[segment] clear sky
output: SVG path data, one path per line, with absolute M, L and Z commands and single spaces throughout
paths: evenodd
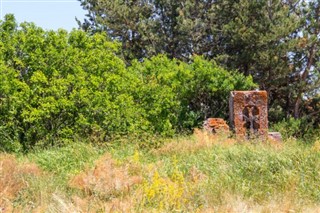
M 0 0 L 0 19 L 3 19 L 4 15 L 8 13 L 11 13 L 15 15 L 16 20 L 20 23 L 25 21 L 29 22 L 33 22 L 37 25 L 45 29 L 51 29 L 56 30 L 60 28 L 65 29 L 69 31 L 73 28 L 78 28 L 78 25 L 75 19 L 76 16 L 81 22 L 84 18 L 86 13 L 82 8 L 79 1 L 75 0 Z

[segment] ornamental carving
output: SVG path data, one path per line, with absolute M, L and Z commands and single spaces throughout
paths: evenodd
M 258 137 L 268 137 L 268 121 L 267 98 L 267 91 L 234 91 L 230 93 L 229 106 L 230 113 L 229 115 L 231 127 L 234 131 L 237 137 L 243 137 L 248 139 Z

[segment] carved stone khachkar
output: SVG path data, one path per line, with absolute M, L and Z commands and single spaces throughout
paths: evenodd
M 256 137 L 268 137 L 268 121 L 267 98 L 267 91 L 233 91 L 230 95 L 229 104 L 230 116 L 230 124 L 236 135 L 236 136 L 243 137 L 248 139 Z

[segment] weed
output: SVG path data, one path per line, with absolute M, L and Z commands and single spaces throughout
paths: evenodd
M 192 205 L 194 201 L 194 197 L 197 191 L 196 180 L 200 180 L 195 178 L 196 175 L 194 173 L 194 179 L 186 180 L 184 173 L 177 168 L 178 161 L 174 157 L 172 165 L 173 167 L 173 172 L 167 177 L 160 176 L 159 172 L 157 171 L 154 172 L 151 177 L 145 179 L 142 185 L 142 190 L 143 198 L 140 204 L 143 207 L 154 209 L 160 212 L 175 211 L 189 210 Z

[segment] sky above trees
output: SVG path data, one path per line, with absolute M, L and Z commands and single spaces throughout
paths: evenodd
M 25 21 L 29 22 L 33 22 L 37 25 L 45 29 L 51 29 L 56 30 L 62 28 L 70 31 L 71 29 L 79 27 L 74 17 L 76 17 L 80 20 L 83 20 L 85 12 L 80 5 L 79 1 L 75 0 L 0 0 L 1 13 L 0 15 L 3 20 L 4 15 L 10 13 L 14 14 L 16 19 L 20 23 Z

